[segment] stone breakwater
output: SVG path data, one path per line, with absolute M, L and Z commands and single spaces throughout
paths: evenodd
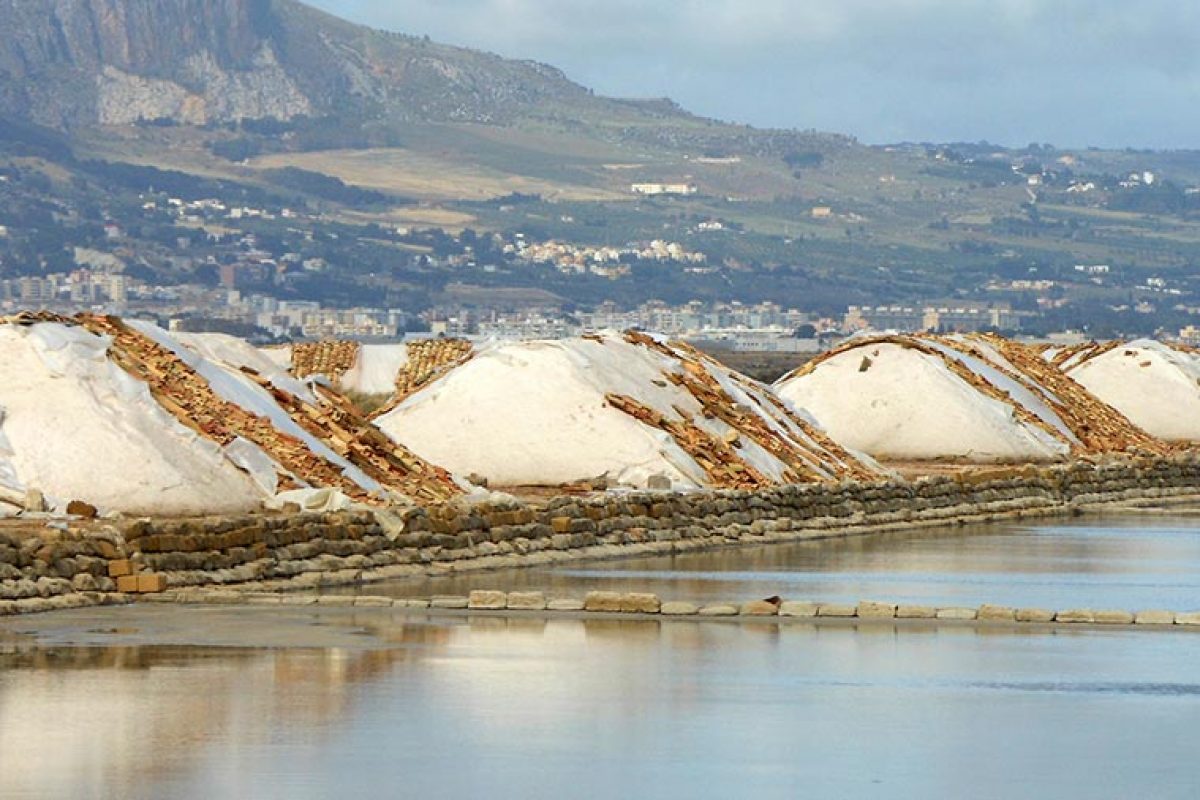
M 648 492 L 557 498 L 543 504 L 528 504 L 510 498 L 480 504 L 454 503 L 413 508 L 319 514 L 269 514 L 173 520 L 126 520 L 108 524 L 0 531 L 0 615 L 126 600 L 167 590 L 236 588 L 251 592 L 271 592 L 357 584 L 429 574 L 509 568 L 574 560 L 681 552 L 738 545 L 839 537 L 881 531 L 1071 513 L 1107 504 L 1200 495 L 1200 457 L 1188 456 L 992 470 L 981 474 L 874 482 L 783 486 L 760 491 Z
M 539 591 L 508 592 L 493 590 L 476 590 L 465 596 L 435 596 L 431 598 L 397 599 L 384 596 L 291 594 L 248 591 L 243 590 L 173 590 L 153 596 L 154 602 L 219 605 L 277 605 L 346 608 L 388 608 L 410 613 L 424 612 L 507 615 L 574 613 L 596 618 L 694 618 L 698 621 L 721 620 L 832 623 L 887 623 L 924 622 L 934 624 L 1105 626 L 1137 626 L 1142 629 L 1200 632 L 1200 611 L 1180 612 L 1162 609 L 1134 610 L 1077 608 L 1059 610 L 986 604 L 976 607 L 941 607 L 866 600 L 855 603 L 827 603 L 812 601 L 791 601 L 775 598 L 746 602 L 720 602 L 701 604 L 685 601 L 664 601 L 653 593 L 594 591 L 583 597 L 550 597 Z

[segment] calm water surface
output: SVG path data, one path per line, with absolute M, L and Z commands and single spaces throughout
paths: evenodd
M 916 798 L 1195 798 L 1200 788 L 1194 741 L 1200 726 L 1200 636 L 1132 633 L 983 634 L 967 629 L 861 629 L 666 623 L 393 620 L 344 616 L 345 624 L 363 628 L 370 648 L 256 650 L 161 647 L 91 647 L 11 652 L 0 660 L 0 796 L 39 798 L 597 797 Z
M 770 596 L 840 602 L 874 599 L 921 604 L 974 606 L 985 603 L 1020 606 L 1200 610 L 1200 516 L 1149 518 L 1117 517 L 1096 521 L 986 526 L 724 550 L 669 556 L 374 585 L 361 589 L 365 593 L 415 597 L 439 594 L 464 594 L 474 588 L 539 589 L 557 595 L 578 595 L 589 590 L 650 591 L 672 600 L 744 600 Z
M 998 632 L 965 628 L 797 625 L 409 617 L 390 610 L 142 606 L 0 620 L 0 798 L 658 798 L 1163 798 L 1200 798 L 1196 745 L 1200 725 L 1200 634 L 1120 631 Z M 590 588 L 647 588 L 673 598 L 743 598 L 770 594 L 852 600 L 865 597 L 942 602 L 1200 608 L 1200 542 L 1189 518 L 978 529 L 965 536 L 925 534 L 756 549 L 424 582 L 391 589 L 418 595 L 483 586 L 531 586 L 577 596 Z

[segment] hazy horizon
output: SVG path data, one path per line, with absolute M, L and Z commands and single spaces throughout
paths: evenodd
M 1200 91 L 1200 8 L 1159 0 L 1102 4 L 1077 0 L 844 0 L 835 7 L 809 0 L 757 0 L 752 7 L 730 0 L 681 0 L 669 3 L 603 0 L 410 0 L 401 7 L 384 0 L 308 0 L 316 6 L 356 22 L 554 65 L 601 94 L 628 97 L 670 97 L 697 114 L 764 127 L 809 128 L 852 135 L 871 144 L 911 141 L 988 141 L 1016 147 L 1035 142 L 1067 147 L 1196 149 Z

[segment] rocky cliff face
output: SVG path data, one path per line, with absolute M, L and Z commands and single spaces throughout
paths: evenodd
M 360 111 L 412 119 L 497 121 L 548 102 L 588 102 L 589 94 L 552 69 L 351 25 L 291 0 L 0 0 L 0 17 L 6 21 L 0 43 L 0 111 L 56 127 L 169 119 L 188 125 L 245 118 L 289 119 L 295 116 Z
M 161 116 L 198 121 L 231 113 L 235 116 L 271 116 L 281 112 L 300 113 L 304 105 L 280 75 L 269 46 L 272 13 L 270 0 L 0 0 L 0 14 L 6 21 L 6 34 L 0 41 L 0 101 L 6 111 L 54 125 L 123 121 Z M 278 101 L 263 96 L 282 93 Z

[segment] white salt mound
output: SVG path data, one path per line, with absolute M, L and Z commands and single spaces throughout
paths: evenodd
M 373 395 L 390 395 L 395 392 L 397 375 L 408 364 L 408 347 L 402 344 L 389 345 L 362 345 L 359 349 L 358 357 L 354 366 L 343 375 L 338 384 L 342 391 Z
M 1017 417 L 1013 406 L 984 393 L 954 373 L 941 358 L 892 343 L 867 343 L 825 360 L 809 374 L 786 378 L 774 387 L 782 398 L 808 411 L 840 444 L 882 459 L 901 460 L 951 459 L 982 462 L 1043 461 L 1067 456 L 1070 446 L 1038 427 Z M 945 346 L 938 348 L 1027 405 L 1027 409 L 1073 440 L 1065 423 L 1027 389 L 985 363 Z
M 45 322 L 31 327 L 0 326 L 0 484 L 16 489 L 36 488 L 43 491 L 60 512 L 71 499 L 84 500 L 102 509 L 141 514 L 176 514 L 227 513 L 252 509 L 260 505 L 263 494 L 248 475 L 228 460 L 217 445 L 200 437 L 163 411 L 146 388 L 106 358 L 107 341 L 78 328 Z
M 676 420 L 676 407 L 691 416 L 702 429 L 724 438 L 737 432 L 719 419 L 704 419 L 700 403 L 687 390 L 668 381 L 665 372 L 678 372 L 680 362 L 652 349 L 630 343 L 615 334 L 598 341 L 592 339 L 496 344 L 486 347 L 472 359 L 416 393 L 376 422 L 385 433 L 421 456 L 460 474 L 474 473 L 487 477 L 492 485 L 559 485 L 606 475 L 611 483 L 644 488 L 652 475 L 665 476 L 676 487 L 700 487 L 709 484 L 706 471 L 665 432 L 645 424 L 607 403 L 606 393 L 629 397 Z M 753 441 L 742 438 L 739 457 L 769 478 L 779 481 L 787 466 Z M 720 374 L 714 375 L 735 401 L 753 414 L 757 403 L 743 386 Z M 804 435 L 771 419 L 767 425 L 799 441 Z
M 290 370 L 292 366 L 293 353 L 291 345 L 275 346 L 259 348 L 260 355 L 270 361 L 278 367 L 286 371 Z
M 1081 362 L 1076 358 L 1063 365 L 1068 375 L 1101 400 L 1119 410 L 1135 424 L 1154 436 L 1171 441 L 1200 441 L 1200 360 L 1194 355 L 1153 340 L 1138 340 Z
M 108 357 L 109 339 L 80 327 L 57 323 L 40 323 L 32 326 L 0 325 L 0 515 L 11 515 L 29 488 L 43 491 L 55 511 L 62 511 L 70 500 L 83 500 L 101 510 L 153 515 L 190 515 L 252 511 L 277 498 L 280 477 L 285 471 L 261 446 L 240 437 L 223 446 L 194 432 L 160 406 L 145 384 L 129 375 Z M 243 340 L 219 335 L 173 335 L 147 322 L 129 322 L 130 327 L 176 355 L 204 379 L 216 396 L 270 422 L 276 431 L 301 441 L 311 452 L 339 468 L 345 477 L 367 492 L 383 492 L 382 486 L 295 422 L 270 392 L 240 369 L 251 366 L 279 389 L 315 403 L 310 387 L 297 380 Z M 331 507 L 341 501 L 323 486 L 303 486 L 284 498 Z

